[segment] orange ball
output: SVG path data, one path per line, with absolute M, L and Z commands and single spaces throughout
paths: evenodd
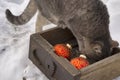
M 78 58 L 73 58 L 70 62 L 73 66 L 77 68 L 78 70 L 83 68 L 89 65 L 89 62 L 85 59 L 81 57 L 76 57 Z
M 54 47 L 54 49 L 55 53 L 59 56 L 61 56 L 65 58 L 69 58 L 70 54 L 70 49 L 64 44 L 56 44 Z

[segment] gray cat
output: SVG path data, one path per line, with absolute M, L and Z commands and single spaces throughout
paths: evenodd
M 118 46 L 118 42 L 112 40 L 110 35 L 109 28 L 109 15 L 106 6 L 99 0 L 35 0 L 36 4 L 34 2 L 34 0 L 31 0 L 29 4 L 25 10 L 20 16 L 13 16 L 9 10 L 6 10 L 6 15 L 9 21 L 16 25 L 21 24 L 23 24 L 29 21 L 32 16 L 34 15 L 38 8 L 42 15 L 46 17 L 49 21 L 58 25 L 58 27 L 61 27 L 70 29 L 70 30 L 76 38 L 79 46 L 79 50 L 85 55 L 87 56 L 87 58 L 92 60 L 93 62 L 96 61 L 100 60 L 111 55 L 111 51 L 113 47 L 117 47 Z M 35 4 L 36 5 L 38 6 L 36 8 Z M 32 7 L 33 5 L 33 9 Z

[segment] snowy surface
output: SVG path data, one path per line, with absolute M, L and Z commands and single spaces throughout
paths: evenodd
M 21 14 L 27 5 L 29 1 L 30 0 L 0 0 L 0 80 L 22 80 L 23 77 L 26 77 L 27 79 L 28 80 L 48 80 L 44 75 L 44 74 L 37 69 L 28 58 L 29 41 L 30 35 L 31 34 L 35 32 L 35 24 L 37 12 L 36 14 L 31 20 L 30 22 L 22 26 L 16 26 L 9 23 L 5 17 L 5 11 L 8 7 L 14 14 L 18 15 Z M 110 15 L 110 31 L 113 39 L 118 40 L 120 44 L 120 36 L 119 38 L 120 30 L 119 24 L 120 26 L 120 0 L 104 0 L 107 5 Z M 44 29 L 45 29 L 49 28 L 54 25 L 48 25 L 43 28 Z M 116 78 L 115 80 L 120 80 L 120 78 Z
M 34 33 L 35 27 L 36 16 L 34 16 L 28 24 L 21 26 L 16 26 L 11 24 L 6 20 L 5 15 L 5 9 L 8 8 L 15 14 L 17 15 L 21 14 L 24 9 L 28 3 L 29 0 L 21 1 L 21 3 L 19 3 L 15 2 L 20 0 L 4 0 L 0 0 L 0 80 L 22 80 L 23 77 L 26 77 L 27 79 L 28 80 L 48 80 L 31 62 L 28 58 L 29 40 L 29 38 L 30 34 Z

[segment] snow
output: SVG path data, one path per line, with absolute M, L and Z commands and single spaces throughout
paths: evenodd
M 120 39 L 119 35 L 120 31 L 119 32 L 120 29 L 119 24 L 120 26 L 119 20 L 120 22 L 120 1 L 118 0 L 109 0 L 107 3 L 108 10 L 110 15 L 110 31 L 113 39 L 117 40 L 117 42 L 118 40 L 120 44 Z
M 18 15 L 21 14 L 28 3 L 29 0 L 20 1 L 22 1 L 22 3 L 18 5 L 18 4 L 19 3 L 13 2 L 17 0 L 14 0 L 12 3 L 12 0 L 8 2 L 8 0 L 0 0 L 0 18 L 0 65 L 0 80 L 22 80 L 23 77 L 26 77 L 27 79 L 28 80 L 48 80 L 32 63 L 28 58 L 29 40 L 30 33 L 31 34 L 35 32 L 35 27 L 36 16 L 33 17 L 30 22 L 22 26 L 16 26 L 8 22 L 6 18 L 5 17 L 5 11 L 8 7 L 14 14 Z
M 34 33 L 35 31 L 35 23 L 38 12 L 27 24 L 20 26 L 16 26 L 8 22 L 5 16 L 5 11 L 7 8 L 11 10 L 13 13 L 13 14 L 17 15 L 21 14 L 27 5 L 29 1 L 30 0 L 0 0 L 0 80 L 22 80 L 23 77 L 26 77 L 27 80 L 48 80 L 42 72 L 36 68 L 28 58 L 29 41 L 30 35 Z M 120 42 L 119 31 L 120 27 L 119 29 L 120 22 L 119 24 L 120 18 L 120 0 L 103 0 L 106 5 L 107 5 L 110 16 L 110 31 L 113 39 L 114 39 Z M 50 28 L 52 27 L 50 26 L 56 26 L 52 24 L 48 25 L 47 25 L 42 29 L 44 30 Z M 119 76 L 114 80 L 120 80 Z

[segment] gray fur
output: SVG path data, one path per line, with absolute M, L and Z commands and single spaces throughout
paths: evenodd
M 79 48 L 80 51 L 88 57 L 88 59 L 90 59 L 94 61 L 97 61 L 102 59 L 111 55 L 111 49 L 114 45 L 115 46 L 113 43 L 115 42 L 116 45 L 117 46 L 118 46 L 118 42 L 112 41 L 109 30 L 109 15 L 106 6 L 99 0 L 36 0 L 36 4 L 42 15 L 44 16 L 50 21 L 54 23 L 58 24 L 59 27 L 65 27 L 69 28 L 76 38 L 78 42 Z

